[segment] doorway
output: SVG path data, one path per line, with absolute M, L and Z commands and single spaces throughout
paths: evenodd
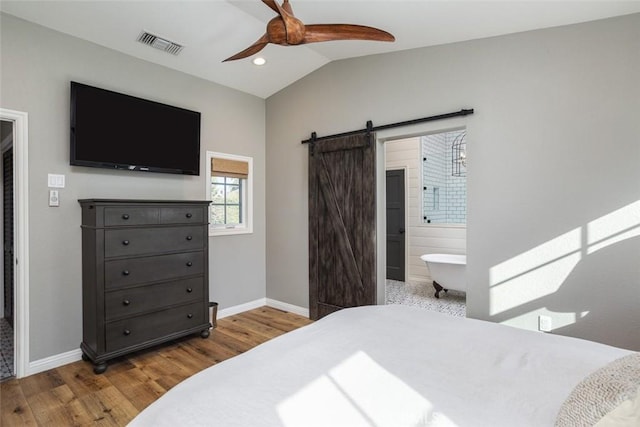
M 3 231 L 0 237 L 3 249 L 3 261 L 0 266 L 2 271 L 3 285 L 0 308 L 0 381 L 15 376 L 15 335 L 14 328 L 15 320 L 14 313 L 15 309 L 14 300 L 15 291 L 14 270 L 14 168 L 13 141 L 13 121 L 1 120 L 0 125 L 0 137 L 2 152 L 2 182 L 3 196 L 0 201 L 2 208 L 2 225 Z
M 458 315 L 465 315 L 465 296 L 463 292 L 460 296 L 449 293 L 446 298 L 440 300 L 435 297 L 431 274 L 421 256 L 430 253 L 466 253 L 465 200 L 460 204 L 450 196 L 455 193 L 466 200 L 466 191 L 458 186 L 446 185 L 465 179 L 466 171 L 466 153 L 461 146 L 456 157 L 452 156 L 457 141 L 464 141 L 460 135 L 465 135 L 466 124 L 460 119 L 446 123 L 452 127 L 443 128 L 441 123 L 433 123 L 405 134 L 400 129 L 378 133 L 378 145 L 384 156 L 378 159 L 378 178 L 380 185 L 380 200 L 386 201 L 378 206 L 378 215 L 385 219 L 379 222 L 379 230 L 386 234 L 393 230 L 393 225 L 389 226 L 391 213 L 387 203 L 396 203 L 395 197 L 385 184 L 388 172 L 401 169 L 405 170 L 405 232 L 403 236 L 405 240 L 404 253 L 406 267 L 404 280 L 391 279 L 389 265 L 393 264 L 399 250 L 384 240 L 378 244 L 379 280 L 384 279 L 386 304 L 398 304 L 415 305 Z M 446 208 L 450 213 L 441 219 L 436 215 Z M 438 140 L 438 151 L 433 153 L 431 141 Z M 435 176 L 441 169 L 442 179 L 434 183 Z
M 16 378 L 20 378 L 30 374 L 29 353 L 29 313 L 28 309 L 29 291 L 29 231 L 28 222 L 29 214 L 28 191 L 29 185 L 28 174 L 28 114 L 24 112 L 0 108 L 0 123 L 5 129 L 4 133 L 10 134 L 7 129 L 11 129 L 11 155 L 5 153 L 9 147 L 8 140 L 6 146 L 2 146 L 4 168 L 4 159 L 12 159 L 12 172 L 8 178 L 12 180 L 11 190 L 13 194 L 9 220 L 13 227 L 12 238 L 12 254 L 11 271 L 9 280 L 13 282 L 12 290 L 13 294 L 8 303 L 14 302 L 10 310 L 12 315 L 13 361 L 11 371 Z M 5 319 L 4 282 L 0 306 L 3 312 L 0 319 Z M 4 260 L 0 265 L 3 281 L 6 276 Z M 0 235 L 4 249 L 5 245 L 4 239 L 5 228 L 3 223 L 3 231 Z M 2 197 L 2 207 L 1 211 L 5 212 L 4 203 L 4 197 Z M 3 192 L 5 185 L 5 174 L 3 169 Z
M 406 274 L 405 233 L 406 226 L 405 221 L 405 169 L 386 170 L 386 230 L 387 252 L 387 279 L 395 280 L 404 282 Z

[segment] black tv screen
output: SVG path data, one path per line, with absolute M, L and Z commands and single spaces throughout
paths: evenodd
M 201 113 L 90 86 L 71 81 L 71 122 L 70 165 L 154 172 L 195 175 L 199 175 L 200 155 L 200 129 Z

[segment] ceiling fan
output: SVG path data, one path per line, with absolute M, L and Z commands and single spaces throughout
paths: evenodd
M 266 32 L 262 37 L 246 49 L 228 58 L 222 62 L 231 61 L 248 57 L 260 51 L 269 43 L 277 44 L 285 46 L 337 40 L 350 40 L 395 41 L 394 35 L 376 28 L 366 26 L 346 24 L 316 24 L 306 25 L 295 17 L 289 1 L 284 0 L 281 6 L 274 0 L 262 0 L 266 5 L 276 12 L 278 16 L 269 21 Z

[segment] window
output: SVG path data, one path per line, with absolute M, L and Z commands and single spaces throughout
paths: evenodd
M 210 225 L 210 236 L 252 233 L 252 158 L 215 152 L 207 152 L 207 199 L 211 200 L 209 221 Z

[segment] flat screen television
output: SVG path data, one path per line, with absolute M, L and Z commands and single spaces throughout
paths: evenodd
M 200 155 L 200 131 L 201 113 L 90 86 L 72 81 L 71 86 L 70 165 L 139 171 L 193 175 L 199 175 Z

